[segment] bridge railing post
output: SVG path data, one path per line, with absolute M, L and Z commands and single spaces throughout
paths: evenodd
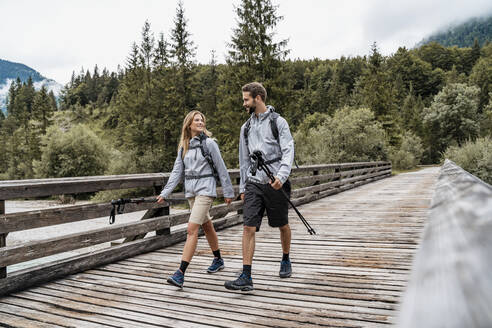
M 340 175 L 341 171 L 341 167 L 340 166 L 336 166 L 334 170 L 334 171 L 335 174 L 339 173 Z M 337 177 L 333 180 L 336 181 L 341 181 L 342 179 L 341 175 Z
M 319 170 L 313 170 L 313 176 L 315 176 L 319 175 Z M 316 180 L 313 184 L 313 186 L 318 185 L 320 184 L 320 180 Z M 318 194 L 321 192 L 318 191 L 314 193 Z
M 243 211 L 242 206 L 241 208 L 237 210 L 237 214 L 243 214 Z M 237 177 L 236 180 L 236 184 L 239 185 L 240 185 L 240 177 Z
M 5 247 L 6 245 L 6 241 L 7 233 L 0 233 L 0 248 Z M 0 267 L 0 279 L 2 278 L 6 278 L 7 276 L 7 267 Z M 0 215 L 6 214 L 5 213 L 5 200 L 0 200 Z
M 170 213 L 170 209 L 169 204 L 168 206 L 162 207 L 159 209 L 159 213 L 155 216 L 168 216 Z M 156 235 L 169 235 L 170 233 L 170 226 L 169 228 L 159 229 L 161 230 L 156 230 Z
M 167 216 L 170 215 L 170 208 L 169 203 L 168 205 L 164 207 L 160 207 L 155 213 L 154 211 L 153 217 L 163 216 Z M 169 235 L 170 233 L 170 228 L 163 228 L 165 229 L 156 230 L 156 235 Z M 154 194 L 159 195 L 163 187 L 162 185 L 154 185 Z

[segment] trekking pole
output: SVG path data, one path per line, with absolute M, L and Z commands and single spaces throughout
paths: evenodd
M 116 214 L 123 214 L 124 208 L 125 208 L 125 204 L 132 203 L 140 204 L 141 203 L 152 203 L 157 202 L 155 198 L 146 199 L 142 197 L 143 198 L 137 198 L 133 199 L 127 198 L 126 199 L 122 198 L 115 200 L 111 200 L 112 210 L 111 208 L 109 219 L 109 224 L 113 224 L 115 222 L 115 218 Z
M 263 160 L 261 152 L 257 151 L 250 155 L 251 157 L 255 162 L 253 165 L 259 169 L 264 171 L 272 182 L 276 180 L 269 168 Z M 292 202 L 287 194 L 283 188 L 279 188 L 284 196 L 295 211 L 306 228 L 311 235 L 316 234 L 315 230 L 314 230 Z

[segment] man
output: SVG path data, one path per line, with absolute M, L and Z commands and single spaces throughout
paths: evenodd
M 241 128 L 239 148 L 240 178 L 240 190 L 241 198 L 244 202 L 243 211 L 244 222 L 242 242 L 243 262 L 243 270 L 240 276 L 235 280 L 225 282 L 225 288 L 232 290 L 250 291 L 254 289 L 251 274 L 252 261 L 255 247 L 255 233 L 259 231 L 263 216 L 266 209 L 269 226 L 279 227 L 283 255 L 280 267 L 279 276 L 283 278 L 290 277 L 292 270 L 289 256 L 291 239 L 291 231 L 288 221 L 288 202 L 280 189 L 283 188 L 290 197 L 290 183 L 287 179 L 290 173 L 294 155 L 294 142 L 286 120 L 275 113 L 273 107 L 265 105 L 267 94 L 265 89 L 260 83 L 254 82 L 242 87 L 243 105 L 250 114 L 250 118 Z M 255 170 L 254 162 L 249 155 L 256 151 L 260 151 L 265 162 L 270 168 L 275 177 L 275 181 L 271 181 L 263 170 Z

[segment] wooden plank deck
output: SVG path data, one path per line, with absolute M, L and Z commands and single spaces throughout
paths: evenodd
M 396 316 L 397 306 L 409 278 L 409 271 L 424 225 L 439 168 L 427 168 L 417 172 L 403 174 L 366 185 L 301 206 L 300 210 L 317 232 L 317 236 L 309 236 L 293 210 L 289 212 L 293 235 L 291 255 L 293 263 L 293 276 L 287 279 L 279 279 L 278 273 L 281 250 L 278 229 L 269 228 L 265 222 L 256 238 L 256 249 L 253 267 L 254 291 L 249 293 L 229 292 L 223 286 L 224 281 L 232 279 L 241 268 L 241 241 L 242 229 L 240 225 L 219 232 L 219 239 L 227 269 L 212 275 L 204 271 L 211 261 L 211 253 L 204 237 L 200 238 L 196 254 L 187 271 L 184 290 L 180 290 L 165 283 L 166 277 L 175 271 L 180 260 L 183 243 L 95 269 L 0 298 L 0 326 L 27 327 L 252 327 L 375 327 L 388 326 Z

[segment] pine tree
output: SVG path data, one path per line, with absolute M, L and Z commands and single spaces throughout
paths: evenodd
M 196 103 L 193 98 L 192 90 L 193 86 L 192 71 L 195 65 L 194 61 L 196 48 L 193 41 L 191 39 L 191 35 L 187 28 L 187 20 L 184 15 L 184 11 L 183 2 L 179 0 L 174 21 L 174 27 L 171 33 L 171 40 L 172 40 L 170 52 L 173 59 L 173 64 L 175 72 L 175 85 L 176 105 L 183 113 L 194 108 Z
M 183 2 L 179 0 L 178 4 L 178 8 L 176 10 L 176 15 L 174 21 L 174 28 L 172 29 L 171 36 L 172 43 L 171 46 L 171 54 L 174 59 L 174 64 L 180 68 L 190 68 L 194 64 L 194 60 L 196 48 L 193 41 L 191 39 L 191 35 L 187 28 L 188 22 L 184 15 L 184 11 Z
M 126 63 L 126 72 L 131 71 L 139 67 L 139 49 L 136 43 L 134 42 L 132 45 L 130 54 L 127 58 Z
M 7 98 L 7 112 L 9 116 L 14 117 L 16 116 L 17 108 L 18 107 L 16 101 L 17 96 L 19 93 L 21 86 L 22 88 L 22 84 L 19 77 L 10 86 Z
M 292 92 L 293 82 L 283 65 L 282 61 L 288 53 L 286 49 L 287 41 L 274 42 L 276 24 L 283 18 L 276 13 L 277 7 L 269 0 L 242 0 L 235 9 L 237 25 L 233 32 L 225 65 L 220 67 L 219 73 L 218 104 L 217 103 L 218 113 L 213 119 L 214 123 L 211 128 L 218 139 L 223 150 L 224 159 L 228 165 L 237 166 L 237 149 L 240 126 L 247 116 L 242 108 L 241 87 L 248 82 L 257 81 L 263 83 L 268 93 L 267 102 L 277 108 L 281 114 L 290 119 L 290 114 L 297 101 L 293 97 L 297 95 Z
M 34 99 L 33 108 L 33 113 L 32 118 L 40 122 L 40 132 L 42 135 L 46 134 L 46 129 L 51 123 L 51 119 L 53 115 L 54 109 L 52 100 L 45 86 L 43 85 L 40 90 L 36 94 Z
M 397 113 L 395 92 L 396 92 L 395 86 L 392 82 L 387 71 L 385 58 L 381 55 L 375 42 L 371 47 L 371 54 L 368 59 L 368 65 L 361 79 L 362 96 L 365 105 L 369 107 L 375 114 L 378 121 L 382 122 L 384 128 L 388 134 L 390 144 L 395 145 L 399 144 L 399 131 Z
M 150 28 L 150 23 L 146 20 L 142 29 L 142 34 L 141 32 L 142 39 L 139 50 L 140 52 L 140 60 L 142 61 L 142 65 L 146 70 L 150 71 L 153 60 L 154 51 L 155 43 L 155 39 L 153 34 Z
M 234 29 L 232 39 L 229 45 L 229 62 L 246 66 L 247 70 L 240 72 L 245 75 L 244 78 L 250 81 L 255 80 L 264 81 L 274 78 L 280 66 L 281 62 L 289 52 L 286 48 L 288 40 L 286 39 L 279 42 L 274 42 L 275 30 L 276 25 L 284 18 L 277 14 L 277 6 L 273 5 L 271 0 L 242 0 L 239 6 L 235 8 L 237 17 L 238 27 Z
M 153 138 L 155 126 L 152 123 L 152 118 L 158 109 L 152 106 L 153 81 L 152 66 L 154 59 L 155 38 L 150 28 L 150 23 L 145 20 L 141 35 L 142 40 L 139 49 L 141 64 L 140 63 L 143 82 L 142 87 L 143 96 L 142 103 L 140 103 L 140 117 L 141 115 L 145 126 L 145 135 L 144 139 L 146 139 L 152 152 L 155 143 Z
M 481 51 L 480 45 L 477 38 L 476 39 L 475 37 L 473 46 L 472 48 L 470 58 L 471 56 L 470 71 L 472 67 L 473 67 L 480 57 Z
M 168 49 L 169 45 L 167 41 L 165 40 L 164 35 L 163 33 L 160 33 L 159 38 L 157 41 L 157 45 L 154 51 L 154 60 L 153 64 L 155 68 L 160 68 L 168 66 L 170 61 L 169 60 L 169 51 Z
M 8 178 L 5 174 L 8 168 L 8 160 L 9 156 L 7 150 L 8 152 L 8 141 L 9 137 L 6 132 L 4 128 L 5 124 L 5 115 L 4 115 L 2 110 L 0 110 L 0 180 Z
M 209 120 L 212 124 L 216 111 L 217 113 L 218 93 L 218 80 L 219 78 L 215 50 L 212 50 L 209 65 L 201 67 L 201 70 L 203 73 L 200 80 L 201 89 L 199 102 L 198 107 L 205 115 Z

